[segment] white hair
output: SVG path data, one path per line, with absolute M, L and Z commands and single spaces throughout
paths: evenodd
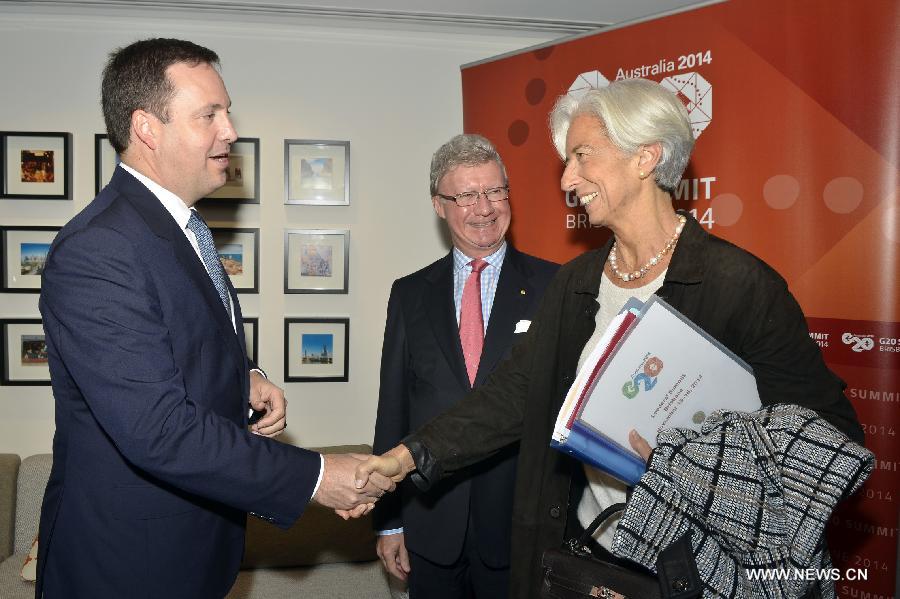
M 612 82 L 606 87 L 590 90 L 577 99 L 568 95 L 560 96 L 550 114 L 551 137 L 558 153 L 565 159 L 565 146 L 567 133 L 572 120 L 579 115 L 593 116 L 600 121 L 610 142 L 627 155 L 634 154 L 642 146 L 659 143 L 662 149 L 661 155 L 655 170 L 655 181 L 661 189 L 671 192 L 675 190 L 688 163 L 694 143 L 689 117 L 683 104 L 671 91 L 654 82 L 643 79 L 626 79 Z

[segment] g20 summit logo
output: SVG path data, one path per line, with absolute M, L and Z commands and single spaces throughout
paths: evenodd
M 712 121 L 712 84 L 697 72 L 683 72 L 665 77 L 659 81 L 660 85 L 672 91 L 684 105 L 690 119 L 693 135 L 696 140 Z M 591 89 L 598 89 L 608 86 L 610 82 L 599 70 L 580 73 L 568 88 L 567 94 L 578 99 Z M 623 75 L 623 69 L 619 69 L 616 79 L 635 77 L 644 77 L 648 74 L 656 75 L 660 72 L 675 70 L 674 61 L 671 69 L 650 69 L 646 68 L 632 69 L 629 75 Z M 686 64 L 695 65 L 684 59 L 689 57 L 679 57 L 679 68 Z M 702 64 L 711 60 L 711 56 L 699 62 Z M 667 61 L 660 61 L 661 65 Z
M 642 371 L 633 376 L 633 378 L 625 383 L 622 388 L 622 393 L 627 399 L 632 399 L 639 394 L 641 385 L 643 384 L 645 393 L 654 388 L 657 383 L 657 378 L 659 373 L 663 367 L 663 363 L 658 357 L 652 356 L 647 358 L 643 365 Z
M 858 335 L 846 332 L 842 334 L 841 339 L 844 344 L 849 345 L 851 350 L 858 353 L 865 351 L 869 351 L 873 349 L 875 344 L 874 335 Z

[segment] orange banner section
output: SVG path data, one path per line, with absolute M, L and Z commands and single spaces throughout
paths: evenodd
M 837 586 L 840 597 L 893 597 L 897 562 L 900 443 L 900 212 L 898 205 L 898 163 L 900 156 L 900 44 L 895 40 L 900 4 L 892 0 L 816 2 L 811 0 L 735 0 L 654 19 L 463 68 L 464 131 L 484 134 L 496 144 L 508 167 L 514 213 L 510 237 L 524 251 L 563 262 L 604 241 L 607 232 L 591 228 L 583 211 L 558 186 L 563 165 L 550 141 L 546 118 L 558 95 L 601 86 L 619 78 L 644 77 L 661 83 L 676 92 L 688 108 L 697 142 L 690 166 L 676 194 L 676 207 L 691 210 L 711 231 L 757 254 L 785 277 L 809 318 L 810 331 L 832 369 L 848 382 L 848 393 L 865 428 L 867 445 L 877 454 L 876 471 L 862 490 L 836 513 L 828 534 L 836 567 L 843 570 Z

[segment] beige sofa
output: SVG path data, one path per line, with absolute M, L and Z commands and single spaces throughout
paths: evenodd
M 248 519 L 247 544 L 242 569 L 228 599 L 400 599 L 406 595 L 396 582 L 384 573 L 374 551 L 374 538 L 370 517 L 345 522 L 329 510 L 313 504 L 309 506 L 295 526 L 286 532 L 253 517 Z M 37 531 L 40 506 L 52 461 L 50 454 L 33 455 L 22 460 L 16 454 L 0 454 L 0 583 L 0 599 L 31 599 L 34 594 L 34 585 L 21 579 L 19 572 Z M 320 449 L 324 452 L 371 452 L 368 446 L 341 446 Z

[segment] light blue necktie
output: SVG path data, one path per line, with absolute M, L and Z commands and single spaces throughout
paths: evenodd
M 190 218 L 186 227 L 195 234 L 203 262 L 226 310 L 229 320 L 231 320 L 231 308 L 228 289 L 225 279 L 225 274 L 209 228 L 196 211 L 192 209 Z

